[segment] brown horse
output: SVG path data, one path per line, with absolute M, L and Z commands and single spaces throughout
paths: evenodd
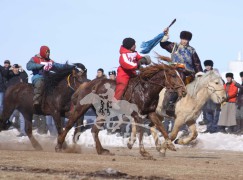
M 70 111 L 70 105 L 71 97 L 74 92 L 79 86 L 82 83 L 87 81 L 86 69 L 84 65 L 80 63 L 76 63 L 74 67 L 67 64 L 64 69 L 51 74 L 45 77 L 45 90 L 43 95 L 42 108 L 43 115 L 51 115 L 55 122 L 58 133 L 60 135 L 62 131 L 61 116 L 64 116 L 66 112 Z M 9 125 L 8 121 L 11 115 L 15 109 L 19 110 L 23 115 L 25 119 L 25 130 L 31 142 L 33 147 L 37 150 L 42 150 L 41 146 L 33 136 L 32 133 L 32 116 L 36 113 L 33 107 L 33 85 L 25 83 L 19 83 L 15 85 L 8 88 L 5 94 L 4 101 L 4 106 L 2 115 L 0 123 L 0 130 L 4 130 L 8 129 Z
M 136 123 L 141 123 L 143 118 L 138 114 L 144 115 L 148 115 L 150 119 L 164 136 L 170 149 L 174 150 L 174 145 L 168 141 L 169 139 L 168 135 L 163 126 L 159 118 L 155 112 L 159 97 L 160 91 L 165 87 L 169 89 L 175 89 L 181 97 L 186 91 L 184 84 L 181 79 L 178 75 L 174 68 L 168 66 L 163 64 L 157 64 L 152 66 L 142 69 L 140 75 L 131 79 L 129 82 L 128 87 L 122 99 L 130 103 L 136 104 L 139 112 L 132 112 L 131 116 L 133 117 Z M 69 120 L 67 125 L 61 135 L 58 136 L 58 143 L 56 147 L 56 151 L 60 151 L 65 140 L 66 135 L 76 121 L 80 117 L 92 106 L 93 106 L 92 101 L 93 98 L 90 99 L 90 103 L 83 104 L 81 103 L 86 96 L 92 93 L 99 95 L 107 94 L 108 89 L 104 87 L 107 83 L 111 84 L 109 86 L 114 90 L 116 86 L 116 82 L 112 80 L 103 79 L 101 80 L 95 79 L 82 88 L 82 90 L 78 92 L 76 90 L 75 94 L 79 93 L 78 97 L 74 103 L 75 105 L 73 109 L 70 113 Z M 94 139 L 96 143 L 96 149 L 98 154 L 110 154 L 108 150 L 103 148 L 99 140 L 98 135 L 100 129 L 99 127 L 103 125 L 104 121 L 98 121 L 97 119 L 96 125 L 92 127 L 92 132 Z M 146 152 L 142 143 L 143 132 L 143 128 L 139 128 L 140 132 L 139 140 L 140 152 L 142 156 L 150 156 L 149 152 Z

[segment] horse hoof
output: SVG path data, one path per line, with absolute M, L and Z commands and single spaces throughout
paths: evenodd
M 33 148 L 37 151 L 43 151 L 43 148 L 39 145 Z
M 113 153 L 112 153 L 108 150 L 107 149 L 103 149 L 101 153 L 101 155 L 108 155 L 113 156 L 115 154 Z
M 132 149 L 133 146 L 131 145 L 133 144 L 127 143 L 127 145 L 128 149 Z
M 176 150 L 175 146 L 171 143 L 172 144 L 168 144 L 167 148 L 172 151 L 176 151 Z
M 176 144 L 180 144 L 178 143 L 179 139 L 177 139 L 173 142 Z
M 151 157 L 153 156 L 151 155 L 146 151 L 142 152 L 139 153 L 144 157 L 152 158 Z
M 58 144 L 55 148 L 56 153 L 57 152 L 61 152 L 62 150 L 62 146 Z
M 161 149 L 161 145 L 157 146 L 156 145 L 156 149 L 159 153 Z

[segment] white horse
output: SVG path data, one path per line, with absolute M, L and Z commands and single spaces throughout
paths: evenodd
M 175 140 L 178 134 L 180 128 L 183 124 L 187 125 L 191 132 L 187 137 L 181 138 L 175 141 L 175 143 L 182 144 L 187 144 L 196 138 L 198 134 L 196 128 L 195 124 L 197 119 L 200 115 L 203 107 L 206 102 L 211 98 L 213 102 L 218 103 L 222 103 L 226 98 L 226 94 L 223 86 L 223 82 L 221 77 L 217 72 L 212 70 L 195 79 L 195 80 L 186 86 L 187 90 L 187 95 L 179 100 L 176 104 L 175 109 L 175 116 L 176 114 L 174 126 L 170 135 L 170 140 L 173 141 Z M 155 127 L 151 127 L 151 132 L 154 139 L 157 150 L 161 152 L 164 156 L 167 148 L 167 143 L 160 144 L 157 133 Z M 156 111 L 156 113 L 163 117 L 162 112 L 162 105 L 164 97 L 165 89 L 160 92 L 160 97 Z M 137 131 L 134 127 L 132 131 Z

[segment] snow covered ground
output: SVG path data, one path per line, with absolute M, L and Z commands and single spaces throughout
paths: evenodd
M 195 148 L 207 150 L 218 150 L 239 151 L 243 151 L 243 135 L 239 136 L 230 134 L 214 133 L 216 134 L 205 134 L 199 133 L 198 137 L 195 144 L 190 148 Z M 115 147 L 125 147 L 128 140 L 128 138 L 123 138 L 116 135 L 117 134 L 107 135 L 107 130 L 102 130 L 99 135 L 102 145 L 106 146 Z M 30 144 L 28 137 L 15 137 L 20 133 L 15 129 L 11 129 L 13 130 L 4 131 L 0 133 L 0 144 L 9 143 L 13 143 Z M 91 132 L 92 131 L 88 130 L 82 134 L 77 144 L 87 147 L 94 147 L 94 143 Z M 34 134 L 36 138 L 40 143 L 44 141 L 45 142 L 56 144 L 56 138 L 50 136 L 49 134 L 45 135 L 39 135 L 35 129 Z M 144 143 L 145 147 L 154 147 L 154 141 L 152 136 L 144 136 Z M 72 129 L 68 134 L 66 139 L 68 144 L 72 144 L 72 140 L 74 129 Z M 177 148 L 182 148 L 185 146 L 176 145 Z M 136 142 L 134 147 L 138 147 L 138 143 Z

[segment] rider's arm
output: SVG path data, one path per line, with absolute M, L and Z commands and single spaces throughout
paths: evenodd
M 56 71 L 64 69 L 70 67 L 68 68 L 73 68 L 76 66 L 67 64 L 62 64 L 54 62 L 52 66 L 52 69 L 50 70 Z
M 35 63 L 33 58 L 31 58 L 27 64 L 26 66 L 27 70 L 38 70 L 42 68 L 43 68 L 44 65 L 42 64 Z
M 166 42 L 160 42 L 160 46 L 164 49 L 171 53 L 172 53 L 173 48 L 175 43 L 168 41 L 164 41 Z
M 202 65 L 201 67 L 201 62 L 196 52 L 195 51 L 192 55 L 192 65 L 193 63 L 195 73 L 199 72 L 203 72 Z

